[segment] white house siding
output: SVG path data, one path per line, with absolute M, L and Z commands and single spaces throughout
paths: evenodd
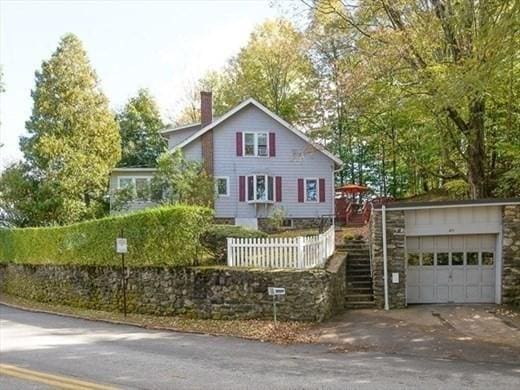
M 185 140 L 192 135 L 198 130 L 200 129 L 200 125 L 196 125 L 194 126 L 188 127 L 184 129 L 172 131 L 171 133 L 167 133 L 168 143 L 168 148 L 171 149 Z
M 215 202 L 215 216 L 221 218 L 231 217 L 240 218 L 251 218 L 268 216 L 274 207 L 283 207 L 288 218 L 313 218 L 333 214 L 333 176 L 334 162 L 276 121 L 257 108 L 250 105 L 213 129 L 214 149 L 214 177 L 224 176 L 229 178 L 229 196 L 217 198 Z M 254 204 L 239 201 L 238 186 L 238 177 L 253 174 L 264 174 L 282 177 L 282 202 L 276 202 L 272 205 Z M 237 157 L 236 152 L 236 132 L 246 132 L 253 131 L 274 132 L 276 136 L 276 157 Z M 297 178 L 325 178 L 325 203 L 298 203 Z M 199 156 L 200 139 L 196 145 L 188 145 L 185 149 L 185 156 Z
M 187 160 L 194 161 L 202 161 L 202 146 L 201 139 L 199 138 L 187 145 L 183 148 L 183 152 L 184 156 Z

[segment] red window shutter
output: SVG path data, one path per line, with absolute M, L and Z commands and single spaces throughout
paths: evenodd
M 319 181 L 319 202 L 325 202 L 325 180 L 324 178 L 320 178 Z
M 276 202 L 281 202 L 282 200 L 282 177 L 280 176 L 276 176 L 275 179 L 276 199 L 275 197 Z
M 245 176 L 239 176 L 239 201 L 241 202 L 245 202 L 245 197 L 246 199 L 245 192 Z
M 298 190 L 298 202 L 303 203 L 304 201 L 304 181 L 301 177 L 299 180 L 298 178 L 298 186 L 297 184 Z
M 242 138 L 243 136 L 242 132 L 237 132 L 236 135 L 236 155 L 239 156 L 243 156 L 243 142 Z
M 273 133 L 269 133 L 269 156 L 271 157 L 275 157 L 276 155 L 276 134 L 272 132 Z

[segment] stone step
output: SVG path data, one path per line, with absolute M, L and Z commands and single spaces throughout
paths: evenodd
M 370 274 L 347 274 L 347 282 L 368 282 L 366 281 L 372 282 L 372 276 L 371 278 Z
M 372 286 L 370 285 L 366 285 L 358 286 L 360 285 L 353 286 L 347 285 L 347 291 L 346 295 L 350 295 L 350 292 L 357 291 L 359 291 L 360 294 L 368 294 L 372 293 Z
M 368 286 L 372 286 L 372 281 L 370 277 L 368 277 L 363 280 L 347 280 L 347 286 L 351 285 L 352 286 L 359 286 L 361 287 L 366 285 Z
M 353 302 L 368 302 L 373 300 L 373 294 L 351 294 L 345 296 L 346 300 L 346 302 L 350 303 Z
M 353 251 L 346 250 L 348 257 L 370 257 L 370 253 L 367 251 L 362 252 L 360 251 L 353 252 Z
M 375 302 L 373 301 L 358 301 L 356 302 L 346 302 L 345 304 L 345 308 L 353 310 L 358 309 L 365 309 L 374 308 L 375 306 Z
M 353 267 L 351 268 L 347 267 L 347 274 L 362 274 L 364 273 L 368 275 L 372 275 L 370 273 L 370 267 Z
M 364 282 L 361 284 L 349 284 L 347 283 L 346 287 L 346 291 L 349 292 L 351 291 L 360 289 L 365 290 L 371 290 L 368 292 L 373 292 L 373 288 L 371 283 L 369 282 Z
M 351 296 L 355 296 L 362 295 L 368 297 L 373 295 L 373 293 L 372 288 L 357 288 L 355 289 L 347 289 L 346 294 L 347 297 Z
M 367 258 L 357 258 L 351 259 L 353 258 L 347 258 L 347 264 L 355 264 L 359 263 L 366 264 L 370 264 L 370 260 Z

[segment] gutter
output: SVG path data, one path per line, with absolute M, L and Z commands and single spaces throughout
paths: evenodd
M 385 205 L 382 205 L 382 230 L 383 250 L 384 282 L 384 309 L 389 311 L 389 304 L 388 283 L 388 263 L 387 248 L 386 225 L 386 209 Z

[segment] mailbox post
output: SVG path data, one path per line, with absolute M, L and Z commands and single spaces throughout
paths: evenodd
M 124 316 L 126 319 L 127 313 L 126 290 L 126 274 L 124 254 L 128 252 L 127 240 L 128 239 L 124 238 L 123 229 L 121 229 L 119 238 L 116 238 L 116 253 L 121 254 L 122 278 L 123 302 L 123 310 Z
M 277 322 L 277 296 L 282 296 L 286 294 L 285 288 L 277 287 L 268 287 L 268 293 L 271 297 L 272 295 L 273 303 L 273 313 L 274 325 L 276 328 Z

